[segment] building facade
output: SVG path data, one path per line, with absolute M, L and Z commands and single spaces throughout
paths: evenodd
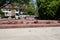
M 20 15 L 24 13 L 24 11 L 20 11 L 28 8 L 27 7 L 29 6 L 16 6 L 8 5 L 2 8 L 1 9 L 2 12 L 4 12 L 5 16 L 10 16 L 8 17 L 13 16 L 14 16 L 18 18 L 19 16 Z
M 17 6 L 13 6 L 10 4 L 6 6 L 0 9 L 2 10 L 0 11 L 4 12 L 5 16 L 8 16 L 9 18 L 14 16 L 14 18 L 19 19 L 27 16 L 29 15 L 25 15 L 25 11 L 26 13 L 25 9 L 26 11 L 29 7 L 30 8 L 34 9 L 34 6 L 24 5 Z M 28 12 L 28 14 L 29 14 L 29 13 Z

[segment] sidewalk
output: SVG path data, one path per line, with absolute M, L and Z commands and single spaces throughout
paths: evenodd
M 10 29 L 0 29 L 0 40 L 60 40 L 60 27 L 43 27 L 45 28 L 39 27 L 41 28 L 16 28 L 12 29 L 14 28 Z

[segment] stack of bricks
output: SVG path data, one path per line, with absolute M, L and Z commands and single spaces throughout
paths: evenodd
M 32 20 L 34 21 L 30 20 L 0 20 L 0 28 L 27 28 L 40 27 L 60 27 L 60 21 L 54 20 Z

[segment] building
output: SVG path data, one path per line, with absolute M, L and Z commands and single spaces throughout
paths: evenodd
M 26 5 L 14 6 L 13 6 L 10 4 L 8 5 L 4 6 L 6 7 L 1 8 L 2 12 L 4 12 L 5 16 L 8 16 L 9 18 L 15 16 L 16 19 L 19 19 L 19 17 L 22 18 L 27 16 L 25 15 L 24 14 L 24 10 L 28 9 L 30 7 Z

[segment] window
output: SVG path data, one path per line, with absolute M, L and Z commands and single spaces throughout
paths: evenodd
M 2 11 L 6 11 L 7 10 L 3 8 Z
M 19 16 L 18 12 L 17 14 L 16 12 L 16 16 Z
M 11 15 L 7 12 L 6 11 L 5 16 L 9 16 Z
M 5 13 L 8 14 L 8 12 Z
M 17 8 L 16 11 L 19 11 Z
M 11 11 L 11 9 L 8 10 Z

